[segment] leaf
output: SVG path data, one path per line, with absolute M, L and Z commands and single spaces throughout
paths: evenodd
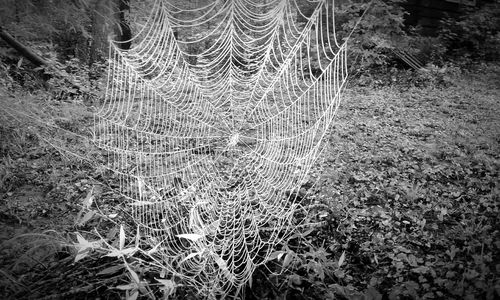
M 373 287 L 368 287 L 368 288 L 365 293 L 365 298 L 363 299 L 370 300 L 382 300 L 382 294 L 381 294 Z
M 345 260 L 345 251 L 343 251 L 343 252 L 339 259 L 338 264 L 339 269 L 343 264 Z
M 110 240 L 114 239 L 116 235 L 119 230 L 117 226 L 114 226 L 114 227 L 110 229 L 106 235 L 106 239 L 109 240 Z
M 133 247 L 128 247 L 130 248 L 120 249 L 113 249 L 112 251 L 105 255 L 105 256 L 110 257 L 117 257 L 128 256 L 134 254 L 137 250 L 137 248 Z
M 169 296 L 173 294 L 174 294 L 175 290 L 178 286 L 175 282 L 171 280 L 161 279 L 155 278 L 157 281 L 163 285 L 160 289 L 164 290 L 165 296 Z
M 310 229 L 301 234 L 301 237 L 305 237 L 312 233 L 315 229 L 313 228 L 311 229 Z
M 120 227 L 119 245 L 119 249 L 122 250 L 125 244 L 125 234 L 124 229 L 122 224 Z
M 283 252 L 278 255 L 278 260 L 281 260 L 282 257 L 284 257 L 282 256 L 286 254 L 286 252 Z
M 136 284 L 136 287 L 139 283 L 140 285 L 140 281 L 139 277 L 135 271 L 131 269 L 127 263 L 125 262 L 124 262 L 126 267 L 127 267 L 128 270 L 131 275 L 132 278 Z
M 88 211 L 81 220 L 77 220 L 77 226 L 83 226 L 95 215 L 95 211 L 91 211 L 93 210 L 89 211 Z
M 289 287 L 294 287 L 301 286 L 303 282 L 302 277 L 296 274 L 292 274 L 288 276 L 288 283 Z
M 345 287 L 338 284 L 332 284 L 328 286 L 329 288 L 335 291 L 335 293 L 347 299 L 363 299 L 363 295 L 357 291 L 351 286 L 349 286 Z
M 321 218 L 325 218 L 330 214 L 327 212 L 323 212 L 319 214 L 318 217 Z
M 456 254 L 458 251 L 458 249 L 454 246 L 456 245 L 452 245 L 449 250 L 446 250 L 446 254 L 451 258 L 449 259 L 453 261 L 453 258 L 454 260 Z
M 397 246 L 396 249 L 397 250 L 401 252 L 406 254 L 410 254 L 411 252 L 412 251 L 402 246 Z
M 146 252 L 149 256 L 150 255 L 154 253 L 158 251 L 157 250 L 162 243 L 163 242 L 160 242 L 151 249 Z
M 175 236 L 178 236 L 176 237 L 187 239 L 192 241 L 196 241 L 201 238 L 203 237 L 203 235 L 195 234 L 180 234 Z
M 91 243 L 87 241 L 81 234 L 77 232 L 76 234 L 79 246 L 80 245 L 88 245 Z
M 130 284 L 116 286 L 115 288 L 121 290 L 131 290 L 137 288 L 137 285 L 133 283 L 128 283 Z
M 127 300 L 136 300 L 138 297 L 139 292 L 136 290 L 132 292 L 132 294 L 127 297 Z
M 294 255 L 293 251 L 289 251 L 286 255 L 283 263 L 283 268 L 285 268 L 290 264 L 293 259 L 293 255 Z
M 214 254 L 215 258 L 215 261 L 218 265 L 223 274 L 229 281 L 233 281 L 233 277 L 229 270 L 228 270 L 226 262 L 216 254 Z
M 88 255 L 90 251 L 88 250 L 84 250 L 86 251 L 79 251 L 75 257 L 74 262 L 78 262 L 79 260 L 83 259 Z
M 216 233 L 220 224 L 220 221 L 218 220 L 215 221 L 209 224 L 204 228 L 203 229 L 203 234 L 206 235 L 211 235 Z
M 122 269 L 123 269 L 124 266 L 122 265 L 116 265 L 104 269 L 97 273 L 97 275 L 107 275 L 116 273 Z
M 472 280 L 479 276 L 480 274 L 476 271 L 472 269 L 468 269 L 470 270 L 467 270 L 464 274 L 465 279 L 470 280 Z
M 267 260 L 268 261 L 275 260 L 273 259 L 279 258 L 286 252 L 282 251 L 273 251 L 275 252 L 271 253 Z
M 430 271 L 429 267 L 425 266 L 419 266 L 419 267 L 411 269 L 413 272 L 423 274 L 425 274 Z
M 294 234 L 290 237 L 290 239 L 301 238 L 303 238 L 307 236 L 315 230 L 316 229 L 310 229 L 304 232 L 298 232 Z
M 93 194 L 93 187 L 87 194 L 86 198 L 82 201 L 83 208 L 84 207 L 88 209 L 90 208 L 93 202 L 94 197 Z
M 75 262 L 76 262 L 86 257 L 90 251 L 91 250 L 100 247 L 100 242 L 96 241 L 94 242 L 90 242 L 85 239 L 81 234 L 77 232 L 76 235 L 78 242 L 79 243 L 74 243 L 74 245 L 77 250 L 78 251 L 76 256 L 75 257 Z
M 169 279 L 163 279 L 155 278 L 155 280 L 156 280 L 162 284 L 164 285 L 164 287 L 168 288 L 172 288 L 178 285 L 173 281 Z
M 196 256 L 202 256 L 200 255 L 204 252 L 203 251 L 199 251 L 199 252 L 192 253 L 187 256 L 182 260 L 181 259 L 181 263 L 192 258 Z

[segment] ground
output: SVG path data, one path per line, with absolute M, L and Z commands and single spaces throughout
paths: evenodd
M 500 296 L 500 200 L 500 67 L 496 65 L 480 65 L 470 72 L 458 74 L 443 83 L 417 87 L 401 84 L 382 87 L 348 87 L 321 161 L 311 176 L 318 181 L 310 191 L 309 201 L 318 205 L 307 218 L 314 226 L 304 229 L 304 234 L 277 247 L 283 254 L 269 262 L 267 268 L 280 273 L 274 276 L 263 268 L 256 272 L 252 288 L 247 289 L 246 297 L 250 299 L 331 299 L 335 298 L 364 299 L 493 299 Z M 71 242 L 76 242 L 76 230 L 84 233 L 101 224 L 99 218 L 84 209 L 90 193 L 103 202 L 102 212 L 110 213 L 113 199 L 103 172 L 73 158 L 69 158 L 43 141 L 27 127 L 23 127 L 4 115 L 1 122 L 0 203 L 0 298 L 15 299 L 51 297 L 65 299 L 98 298 L 119 299 L 119 290 L 105 290 L 123 283 L 125 268 L 117 266 L 108 274 L 98 273 L 114 264 L 110 261 L 90 256 L 73 264 L 75 252 Z M 2 92 L 3 100 L 33 96 Z

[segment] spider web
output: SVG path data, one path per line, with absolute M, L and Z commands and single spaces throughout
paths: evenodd
M 134 220 L 138 223 L 152 254 L 170 274 L 186 279 L 208 295 L 223 295 L 246 284 L 257 266 L 266 262 L 275 247 L 294 227 L 293 214 L 301 204 L 291 195 L 300 188 L 321 151 L 322 141 L 334 117 L 340 101 L 341 91 L 347 77 L 345 44 L 339 45 L 335 39 L 333 12 L 335 7 L 331 1 L 238 0 L 176 5 L 164 0 L 156 0 L 146 21 L 132 41 L 132 49 L 120 50 L 118 42 L 111 46 L 106 99 L 95 117 L 94 140 L 96 145 L 107 152 L 107 166 L 120 175 L 121 189 L 127 197 Z M 307 12 L 304 3 L 315 6 L 314 10 Z

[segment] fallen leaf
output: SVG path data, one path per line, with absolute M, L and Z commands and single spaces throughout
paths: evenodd
M 125 242 L 125 234 L 124 229 L 122 224 L 120 227 L 119 244 L 119 249 L 122 250 L 124 246 Z
M 113 274 L 119 271 L 125 267 L 122 265 L 115 265 L 104 269 L 97 273 L 97 275 L 108 275 Z
M 344 250 L 340 257 L 338 263 L 338 267 L 340 268 L 343 264 L 345 260 L 345 252 Z
M 203 237 L 203 235 L 195 234 L 180 234 L 175 236 L 178 236 L 176 237 L 187 239 L 192 241 L 196 241 L 201 238 Z

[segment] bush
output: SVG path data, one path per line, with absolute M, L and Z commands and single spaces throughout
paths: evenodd
M 395 45 L 407 42 L 408 37 L 404 29 L 404 18 L 406 12 L 399 4 L 405 1 L 400 0 L 376 0 L 370 4 L 369 1 L 357 0 L 353 0 L 341 5 L 337 10 L 336 19 L 336 25 L 340 39 L 344 39 L 348 37 L 352 30 L 355 28 L 350 38 L 350 49 L 351 57 L 355 62 L 351 65 L 356 65 L 356 71 L 360 71 L 375 68 L 386 67 L 394 61 L 395 57 L 392 51 Z
M 61 63 L 56 61 L 53 65 L 57 66 L 58 71 L 54 72 L 47 70 L 50 76 L 48 82 L 50 86 L 50 92 L 53 98 L 60 100 L 82 100 L 92 102 L 103 97 L 104 97 L 105 82 L 106 76 L 103 75 L 107 66 L 107 62 L 95 61 L 91 67 L 74 57 Z
M 447 50 L 446 45 L 442 42 L 440 38 L 436 37 L 428 36 L 422 36 L 417 33 L 410 35 L 408 42 L 408 49 L 414 56 L 418 58 L 420 62 L 424 65 L 431 64 L 442 66 L 445 61 L 445 55 Z M 418 29 L 415 31 L 418 32 Z
M 488 61 L 497 60 L 500 58 L 500 29 L 500 5 L 497 0 L 497 3 L 487 4 L 478 9 L 468 11 L 465 15 L 458 19 L 447 18 L 442 21 L 441 27 L 439 33 L 439 37 L 446 46 L 448 56 L 455 59 L 484 60 Z

